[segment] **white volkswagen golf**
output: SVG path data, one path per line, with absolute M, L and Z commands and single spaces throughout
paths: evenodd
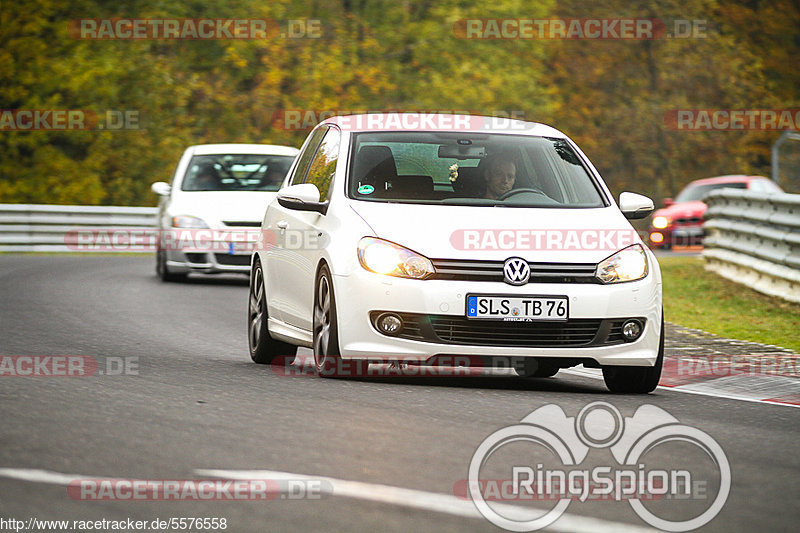
M 164 281 L 179 281 L 185 279 L 190 272 L 213 273 L 249 273 L 252 244 L 258 237 L 260 223 L 267 205 L 276 195 L 298 150 L 288 146 L 248 144 L 209 144 L 191 146 L 186 149 L 177 166 L 171 184 L 164 182 L 153 183 L 151 189 L 160 196 L 157 226 L 159 237 L 156 255 L 156 273 Z
M 546 125 L 510 120 L 458 115 L 372 114 L 328 118 L 308 136 L 276 199 L 267 207 L 257 248 L 252 257 L 248 322 L 250 354 L 255 363 L 271 363 L 276 356 L 293 356 L 298 346 L 312 347 L 319 375 L 337 375 L 327 370 L 348 362 L 400 361 L 405 365 L 432 365 L 456 356 L 477 357 L 488 366 L 512 366 L 521 376 L 550 377 L 563 368 L 579 365 L 600 368 L 610 391 L 646 393 L 655 389 L 661 373 L 664 335 L 660 271 L 656 260 L 626 219 L 643 218 L 654 209 L 651 199 L 623 191 L 617 204 L 596 169 L 568 136 Z

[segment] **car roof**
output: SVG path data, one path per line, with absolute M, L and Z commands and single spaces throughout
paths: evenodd
M 293 147 L 280 145 L 258 144 L 230 143 L 222 144 L 206 144 L 196 145 L 189 147 L 194 155 L 254 154 L 296 156 L 300 151 Z
M 320 124 L 334 124 L 344 131 L 354 132 L 413 131 L 492 133 L 554 137 L 555 138 L 566 138 L 565 134 L 554 128 L 544 124 L 501 117 L 494 117 L 479 115 L 433 113 L 369 113 L 367 114 L 341 115 L 328 118 Z M 398 124 L 408 123 L 415 120 L 421 121 L 423 125 L 417 128 L 408 128 L 398 127 Z M 459 127 L 447 128 L 446 124 L 469 124 L 465 127 Z M 424 125 L 432 122 L 443 127 L 428 128 Z
M 722 176 L 719 176 L 695 180 L 686 185 L 688 186 L 728 183 L 748 183 L 751 181 L 758 179 L 769 179 L 763 176 L 737 175 L 726 175 Z

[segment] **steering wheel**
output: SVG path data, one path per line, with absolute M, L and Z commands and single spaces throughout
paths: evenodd
M 523 193 L 533 193 L 548 197 L 542 190 L 533 188 L 520 188 L 518 189 L 513 189 L 505 193 L 498 198 L 499 202 L 500 201 L 504 200 L 512 196 Z

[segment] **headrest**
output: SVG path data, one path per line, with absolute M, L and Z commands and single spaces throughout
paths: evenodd
M 354 174 L 355 180 L 359 183 L 370 183 L 374 185 L 379 181 L 384 184 L 387 180 L 397 176 L 396 163 L 390 148 L 387 146 L 362 146 L 356 155 L 354 166 Z

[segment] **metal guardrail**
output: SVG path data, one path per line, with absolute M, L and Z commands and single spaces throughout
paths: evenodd
M 158 208 L 150 207 L 88 206 L 69 205 L 0 204 L 0 252 L 91 252 L 95 251 L 108 252 L 109 246 L 83 246 L 79 241 L 78 233 L 82 230 L 113 229 L 123 229 L 129 232 L 134 231 L 143 235 L 154 235 Z M 128 245 L 114 251 L 138 251 Z
M 704 228 L 706 233 L 703 254 L 707 269 L 766 294 L 780 297 L 789 301 L 800 302 L 800 194 L 767 194 L 735 189 L 721 189 L 711 193 L 705 200 L 708 206 L 705 216 Z

